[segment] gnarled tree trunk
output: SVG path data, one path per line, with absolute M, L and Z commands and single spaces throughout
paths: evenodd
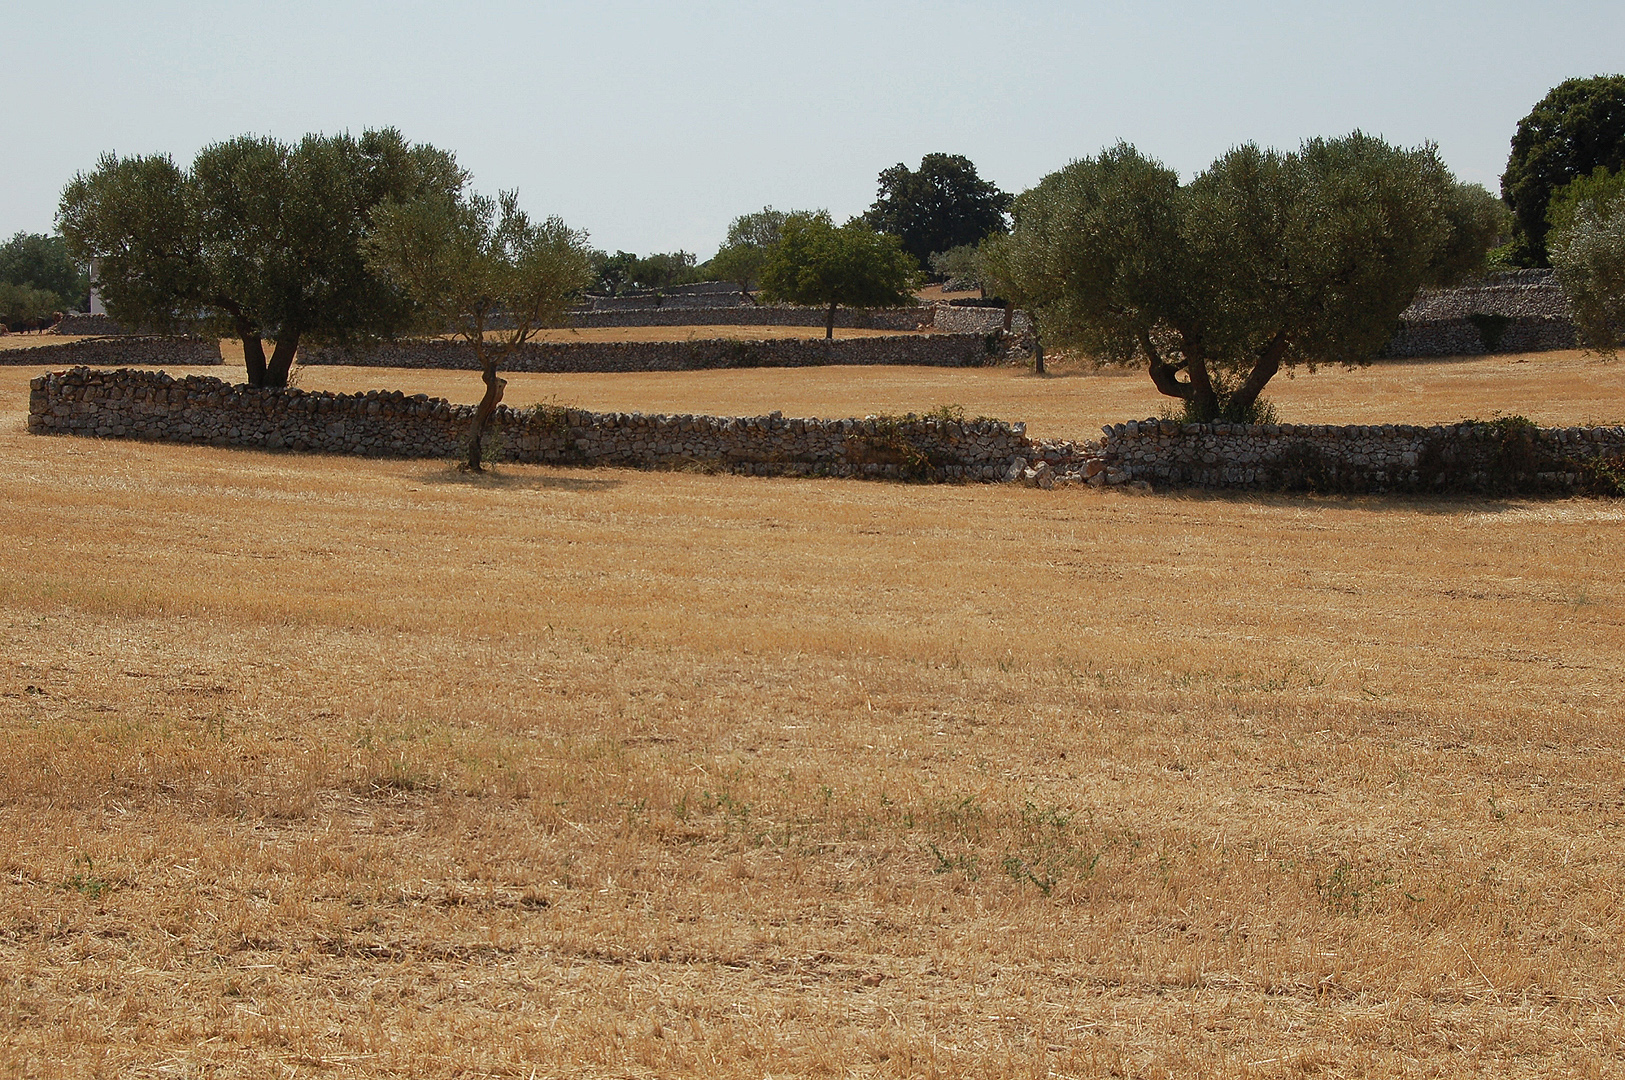
M 831 302 L 828 309 L 826 324 L 826 340 L 832 340 L 835 320 L 835 316 L 837 304 L 835 302 Z
M 1148 332 L 1141 330 L 1140 335 L 1141 346 L 1148 358 L 1148 372 L 1159 393 L 1186 401 L 1188 414 L 1201 421 L 1212 420 L 1218 416 L 1220 404 L 1198 338 L 1191 334 L 1182 334 L 1182 345 L 1185 356 L 1180 364 L 1171 364 L 1165 360 L 1155 346 Z M 1187 373 L 1187 380 L 1181 380 L 1177 377 L 1181 369 Z
M 284 329 L 276 341 L 270 360 L 266 365 L 264 386 L 282 388 L 287 386 L 291 368 L 296 352 L 300 336 L 297 331 Z
M 257 327 L 244 315 L 238 310 L 233 310 L 233 326 L 243 346 L 247 383 L 251 387 L 259 388 L 266 385 L 267 366 L 262 337 Z M 217 301 L 222 306 L 227 306 L 225 302 Z
M 247 383 L 251 387 L 259 388 L 266 386 L 267 363 L 262 340 L 257 332 L 240 332 L 239 336 L 243 346 Z
M 483 442 L 488 425 L 496 407 L 501 402 L 506 382 L 497 375 L 496 358 L 487 356 L 482 348 L 480 354 L 485 392 L 477 408 L 470 430 L 466 468 L 470 471 L 483 472 Z
M 1231 415 L 1238 417 L 1246 416 L 1255 404 L 1267 384 L 1279 370 L 1281 362 L 1288 345 L 1288 340 L 1284 332 L 1277 333 L 1261 353 L 1247 379 L 1232 395 L 1228 404 Z

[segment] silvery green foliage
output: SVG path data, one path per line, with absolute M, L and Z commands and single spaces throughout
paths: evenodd
M 1240 419 L 1251 416 L 1260 391 L 1281 367 L 1364 363 L 1377 355 L 1420 286 L 1446 284 L 1479 266 L 1500 225 L 1484 191 L 1455 182 L 1431 146 L 1403 150 L 1357 131 L 1343 138 L 1309 140 L 1293 153 L 1245 145 L 1232 149 L 1190 182 L 1124 143 L 1053 173 L 1016 200 L 1013 232 L 983 244 L 989 286 L 1034 313 L 1046 342 L 1077 346 L 1106 361 L 1144 363 L 1160 392 L 1186 400 L 1194 417 Z
M 1611 357 L 1617 352 L 1621 326 L 1625 326 L 1625 200 L 1599 212 L 1583 207 L 1576 213 L 1572 227 L 1557 235 L 1551 249 L 1551 257 L 1561 284 L 1571 303 L 1578 334 L 1586 346 Z

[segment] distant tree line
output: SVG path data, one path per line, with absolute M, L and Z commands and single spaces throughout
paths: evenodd
M 879 173 L 877 199 L 865 214 L 838 224 L 828 212 L 763 209 L 735 217 L 715 256 L 703 263 L 687 251 L 648 254 L 596 251 L 558 219 L 530 220 L 510 192 L 492 200 L 473 194 L 450 152 L 408 142 L 393 129 L 284 142 L 249 135 L 205 147 L 187 168 L 162 155 L 104 158 L 65 187 L 55 237 L 19 235 L 0 249 L 0 309 L 79 308 L 91 259 L 110 315 L 137 328 L 218 333 L 241 339 L 252 385 L 282 386 L 301 341 L 351 344 L 454 327 L 477 344 L 494 408 L 501 358 L 585 293 L 659 292 L 700 280 L 730 280 L 747 296 L 825 307 L 830 336 L 837 308 L 906 305 L 928 276 L 978 284 L 1032 310 L 1041 341 L 1082 346 L 1104 359 L 1144 363 L 1159 391 L 1181 400 L 1189 418 L 1261 416 L 1263 387 L 1283 367 L 1367 361 L 1376 354 L 1419 287 L 1451 283 L 1501 265 L 1553 265 L 1570 296 L 1585 341 L 1612 350 L 1625 307 L 1625 75 L 1570 80 L 1553 89 L 1517 127 L 1500 198 L 1452 178 L 1432 146 L 1401 149 L 1359 132 L 1337 139 L 1311 139 L 1291 153 L 1241 145 L 1189 182 L 1126 143 L 1075 161 L 1017 197 L 998 190 L 963 155 L 925 154 L 916 170 L 900 163 Z M 498 322 L 519 327 L 509 339 L 493 339 Z
M 0 322 L 9 326 L 38 325 L 48 321 L 57 313 L 81 310 L 88 305 L 88 275 L 70 256 L 62 237 L 18 232 L 0 248 Z

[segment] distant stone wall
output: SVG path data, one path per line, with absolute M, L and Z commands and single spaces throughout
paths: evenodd
M 1481 282 L 1448 289 L 1422 290 L 1403 314 L 1398 329 L 1381 355 L 1393 358 L 1528 352 L 1575 348 L 1577 344 L 1570 306 L 1552 270 L 1516 270 L 1492 275 Z
M 1465 317 L 1424 320 L 1402 320 L 1399 328 L 1380 354 L 1386 358 L 1405 358 L 1441 356 L 1534 352 L 1578 348 L 1578 341 L 1574 325 L 1568 317 L 1528 316 L 1505 319 L 1504 323 L 1481 323 Z
M 502 366 L 507 371 L 553 373 L 676 371 L 736 368 L 853 365 L 981 366 L 998 362 L 1000 345 L 983 335 L 934 334 L 836 339 L 774 339 L 758 341 L 719 339 L 673 342 L 544 342 L 528 344 Z M 352 351 L 334 348 L 302 348 L 298 355 L 302 364 L 478 370 L 480 366 L 471 345 L 461 340 L 419 340 L 384 343 L 374 348 Z
M 1482 281 L 1445 289 L 1425 289 L 1420 291 L 1402 317 L 1413 321 L 1433 321 L 1468 317 L 1472 313 L 1496 314 L 1514 318 L 1570 318 L 1571 309 L 1552 269 L 1530 269 L 1491 274 Z
M 764 475 L 883 477 L 941 481 L 997 479 L 1028 442 L 1023 424 L 929 418 L 795 419 L 776 413 L 755 417 L 632 414 L 498 406 L 486 447 L 501 461 L 667 469 L 700 468 Z M 161 372 L 76 368 L 30 381 L 29 432 L 404 458 L 455 458 L 462 454 L 475 408 L 425 396 L 372 391 L 364 394 L 305 393 L 297 389 L 255 389 L 200 375 L 176 379 Z
M 637 292 L 615 296 L 588 296 L 585 307 L 597 311 L 621 311 L 635 309 L 654 309 L 662 307 L 718 307 L 747 303 L 735 282 L 700 282 L 668 289 L 661 292 Z
M 90 336 L 114 336 L 130 334 L 131 331 L 104 314 L 71 313 L 64 316 L 48 333 L 61 335 Z
M 1071 456 L 1098 457 L 1119 481 L 1144 481 L 1153 485 L 1347 492 L 1530 494 L 1606 490 L 1625 474 L 1625 427 L 1541 428 L 1505 422 L 1465 423 L 1443 426 L 1387 425 L 1342 426 L 1310 425 L 1178 424 L 1172 421 L 1152 419 L 1107 427 L 1104 440 L 1071 451 Z
M 714 306 L 708 303 L 703 305 L 611 308 L 573 311 L 569 317 L 569 324 L 579 328 L 608 327 L 719 325 L 826 326 L 828 317 L 826 309 L 789 305 L 754 305 Z M 933 327 L 933 306 L 921 304 L 897 309 L 863 309 L 837 308 L 835 322 L 836 327 L 904 331 Z
M 934 306 L 931 326 L 940 332 L 957 333 L 991 333 L 1004 329 L 1004 310 L 999 307 L 962 306 L 939 303 Z M 1031 319 L 1025 311 L 1017 310 L 1012 315 L 1011 331 L 1019 333 L 1030 330 L 1032 326 Z
M 218 341 L 189 338 L 134 336 L 95 338 L 65 342 L 52 340 L 46 335 L 39 346 L 22 349 L 0 350 L 0 364 L 16 366 L 50 366 L 73 365 L 101 366 L 138 365 L 204 366 L 220 365 L 222 360 Z

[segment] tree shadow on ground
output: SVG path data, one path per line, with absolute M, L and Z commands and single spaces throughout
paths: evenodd
M 1168 487 L 1158 489 L 1155 494 L 1191 502 L 1212 502 L 1232 505 L 1243 504 L 1286 510 L 1312 509 L 1326 511 L 1419 513 L 1440 516 L 1495 515 L 1525 510 L 1532 505 L 1585 497 L 1558 495 L 1531 495 L 1505 498 L 1464 493 L 1456 494 L 1391 493 L 1387 494 L 1345 494 L 1299 491 L 1224 490 Z
M 411 479 L 426 484 L 497 490 L 546 490 L 576 492 L 606 492 L 622 486 L 624 480 L 560 474 L 527 467 L 488 465 L 484 472 L 474 473 L 458 465 L 444 465 L 413 474 Z

